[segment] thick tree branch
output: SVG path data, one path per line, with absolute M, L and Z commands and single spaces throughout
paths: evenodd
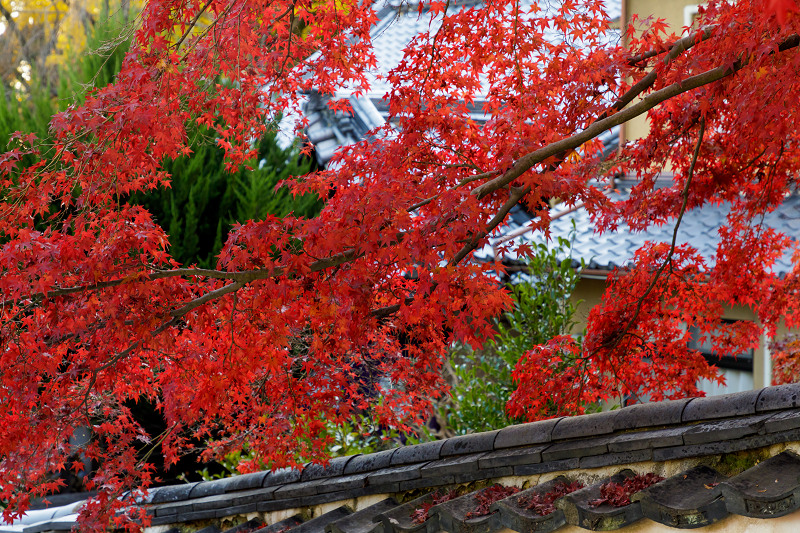
M 231 280 L 243 285 L 254 281 L 273 278 L 288 274 L 294 273 L 282 267 L 278 267 L 274 269 L 230 272 L 208 269 L 192 268 L 183 268 L 167 270 L 158 270 L 144 276 L 111 280 L 93 284 L 62 288 L 56 288 L 46 292 L 35 293 L 15 298 L 14 301 L 64 296 L 77 293 L 99 290 L 139 282 L 178 277 L 202 277 L 223 280 Z M 313 273 L 328 269 L 354 260 L 364 255 L 352 249 L 325 259 L 317 260 L 309 265 L 308 271 Z
M 741 58 L 731 66 L 720 66 L 671 85 L 647 95 L 634 105 L 625 108 L 610 116 L 600 119 L 581 132 L 541 148 L 522 157 L 507 171 L 501 176 L 490 181 L 473 190 L 472 194 L 481 199 L 506 186 L 536 165 L 551 157 L 557 157 L 577 148 L 605 131 L 645 113 L 659 104 L 679 95 L 720 80 L 733 74 L 745 67 L 750 62 Z M 789 37 L 778 46 L 778 51 L 782 52 L 797 47 L 800 43 L 800 37 L 796 34 Z
M 449 266 L 455 266 L 460 262 L 479 245 L 481 240 L 502 223 L 506 216 L 515 205 L 532 189 L 529 185 L 525 187 L 516 187 L 512 188 L 509 194 L 509 198 L 488 224 L 479 233 L 475 234 L 472 238 L 449 262 Z
M 634 64 L 669 51 L 663 62 L 667 66 L 683 53 L 687 51 L 695 45 L 710 38 L 712 33 L 716 26 L 705 26 L 700 31 L 685 37 L 662 49 L 651 51 L 641 55 L 630 58 L 627 62 Z M 602 114 L 593 121 L 595 123 L 608 117 L 610 113 L 621 110 L 637 97 L 654 84 L 657 78 L 658 71 L 654 68 L 621 96 Z M 487 178 L 501 172 L 496 170 L 465 178 L 453 187 L 454 190 L 474 181 Z M 437 199 L 441 195 L 437 195 L 421 201 L 407 208 L 409 212 L 428 204 Z M 567 148 L 559 159 L 563 159 L 569 151 Z M 491 181 L 484 185 L 490 185 Z M 480 189 L 480 186 L 472 193 Z

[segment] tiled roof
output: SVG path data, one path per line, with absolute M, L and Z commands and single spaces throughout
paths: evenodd
M 313 92 L 303 105 L 304 114 L 308 122 L 305 132 L 308 139 L 314 146 L 317 163 L 322 167 L 326 166 L 338 148 L 354 144 L 366 137 L 367 132 L 384 124 L 384 120 L 369 98 L 352 96 L 348 97 L 352 112 L 332 111 L 327 104 L 330 99 Z
M 362 139 L 367 131 L 382 124 L 389 114 L 384 97 L 391 88 L 385 77 L 389 72 L 400 64 L 407 46 L 416 35 L 435 32 L 441 20 L 430 20 L 425 10 L 421 16 L 414 1 L 391 1 L 382 4 L 378 9 L 378 21 L 371 31 L 371 35 L 376 62 L 375 68 L 366 74 L 371 88 L 365 95 L 355 98 L 347 87 L 341 88 L 334 98 L 349 98 L 354 113 L 332 113 L 327 105 L 328 97 L 323 98 L 313 93 L 303 107 L 304 115 L 309 122 L 306 132 L 309 141 L 315 145 L 317 161 L 320 166 L 325 166 L 339 147 L 350 145 Z M 462 0 L 451 3 L 450 11 L 481 5 L 481 0 Z M 476 96 L 476 103 L 472 106 L 470 114 L 473 119 L 480 121 L 486 118 L 482 110 L 480 96 Z M 605 0 L 611 20 L 619 17 L 620 5 L 619 0 Z M 530 4 L 530 0 L 523 0 L 523 4 Z
M 634 253 L 647 241 L 668 243 L 672 241 L 674 222 L 658 226 L 652 226 L 645 232 L 632 232 L 626 224 L 621 224 L 617 230 L 597 233 L 588 212 L 584 209 L 579 208 L 553 221 L 550 227 L 551 235 L 572 239 L 571 253 L 577 267 L 582 258 L 589 269 L 609 270 L 628 265 L 634 257 Z M 728 204 L 708 205 L 686 211 L 682 219 L 678 233 L 677 244 L 689 243 L 712 265 L 719 241 L 718 229 L 725 221 L 730 209 Z M 779 209 L 766 214 L 763 219 L 764 225 L 794 238 L 800 234 L 800 194 L 787 197 Z M 526 226 L 531 218 L 521 209 L 509 222 L 505 234 L 516 231 Z M 784 275 L 792 270 L 791 252 L 787 252 L 777 263 L 774 270 L 777 275 Z M 544 242 L 544 236 L 536 231 L 522 235 L 517 242 Z M 627 197 L 623 183 L 618 192 L 610 193 L 613 200 L 621 200 Z M 565 208 L 558 206 L 552 212 L 557 213 Z M 575 227 L 574 240 L 571 234 Z
M 398 66 L 403 57 L 405 49 L 415 35 L 429 33 L 434 34 L 440 22 L 436 21 L 431 22 L 427 15 L 420 16 L 415 2 L 409 2 L 397 1 L 395 6 L 388 5 L 379 11 L 378 15 L 380 19 L 371 33 L 376 61 L 376 69 L 371 73 L 370 80 L 371 87 L 370 94 L 375 98 L 382 98 L 390 89 L 390 85 L 380 77 Z M 620 0 L 606 0 L 606 9 L 611 20 L 619 19 L 620 14 Z M 452 2 L 450 9 L 452 11 L 481 4 L 482 2 L 474 0 L 462 0 Z M 533 4 L 530 0 L 523 0 L 522 6 Z M 547 4 L 539 4 L 544 8 Z
M 616 529 L 644 519 L 676 528 L 694 528 L 736 515 L 765 520 L 800 511 L 800 429 L 800 383 L 723 396 L 636 405 L 613 411 L 512 426 L 495 431 L 463 436 L 371 454 L 335 458 L 327 466 L 309 465 L 305 469 L 255 473 L 218 480 L 152 489 L 146 504 L 153 517 L 154 531 L 200 531 L 212 533 L 252 530 L 287 533 L 410 533 L 414 532 L 491 533 L 505 527 L 518 532 L 553 531 L 570 524 L 588 530 Z M 630 504 L 615 508 L 607 503 L 595 505 L 603 483 L 645 473 L 648 469 L 667 478 L 633 495 Z M 545 495 L 560 481 L 580 480 L 587 486 L 555 502 L 556 511 L 544 517 L 519 505 L 534 494 Z M 46 517 L 29 515 L 20 523 L 0 530 L 33 533 L 64 530 L 74 518 L 74 507 L 53 510 L 60 516 Z M 497 481 L 523 490 L 492 504 L 490 516 L 466 518 L 486 489 Z M 410 515 L 432 498 L 431 491 L 459 489 L 459 498 L 433 506 L 426 523 L 414 524 Z

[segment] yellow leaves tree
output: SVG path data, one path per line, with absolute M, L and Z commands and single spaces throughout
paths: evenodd
M 11 90 L 27 92 L 30 88 L 31 72 L 36 70 L 41 81 L 53 88 L 57 82 L 58 67 L 73 60 L 86 50 L 87 38 L 101 17 L 115 15 L 128 22 L 141 6 L 143 0 L 0 0 L 0 53 L 0 79 L 6 96 Z

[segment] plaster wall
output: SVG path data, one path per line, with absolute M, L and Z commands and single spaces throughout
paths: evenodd
M 680 35 L 684 24 L 684 7 L 688 5 L 695 5 L 702 2 L 695 0 L 622 0 L 626 5 L 629 21 L 632 14 L 637 14 L 640 20 L 645 20 L 650 16 L 664 19 L 673 33 Z M 625 137 L 629 140 L 634 140 L 646 136 L 649 130 L 649 126 L 645 117 L 641 115 L 625 125 Z

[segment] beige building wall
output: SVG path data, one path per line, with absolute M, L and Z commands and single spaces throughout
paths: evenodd
M 627 20 L 631 20 L 632 14 L 637 14 L 640 21 L 645 20 L 651 16 L 664 19 L 673 33 L 680 35 L 685 24 L 686 19 L 685 8 L 689 6 L 696 6 L 698 1 L 676 0 L 620 0 L 625 3 L 623 13 L 627 13 Z M 650 129 L 644 116 L 640 116 L 625 125 L 625 139 L 638 139 L 644 137 Z

